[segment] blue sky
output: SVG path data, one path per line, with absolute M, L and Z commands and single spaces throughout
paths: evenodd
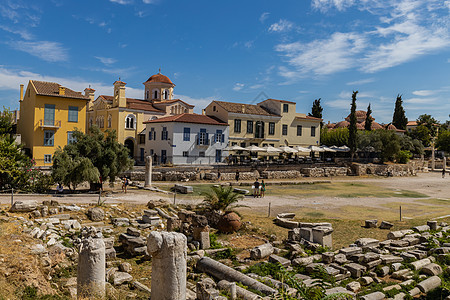
M 357 0 L 237 1 L 119 0 L 73 1 L 55 0 L 41 1 L 1 0 L 0 5 L 0 105 L 18 109 L 19 84 L 26 84 L 31 79 L 57 82 L 80 92 L 89 85 L 97 90 L 96 94 L 112 95 L 113 82 L 120 78 L 127 83 L 127 97 L 143 98 L 143 82 L 159 69 L 175 83 L 175 96 L 195 105 L 197 113 L 213 100 L 253 103 L 266 97 L 296 101 L 298 112 L 309 113 L 314 99 L 322 98 L 324 120 L 335 122 L 342 120 L 349 114 L 352 90 L 359 90 L 357 108 L 365 110 L 370 102 L 376 122 L 387 123 L 391 121 L 396 95 L 402 93 L 407 117 L 414 121 L 420 114 L 429 113 L 442 122 L 450 118 L 450 0 Z

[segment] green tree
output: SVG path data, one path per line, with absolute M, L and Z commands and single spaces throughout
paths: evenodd
M 57 164 L 53 163 L 53 171 L 56 175 L 53 177 L 62 180 L 61 174 L 70 174 L 70 171 L 59 171 L 58 168 L 72 170 L 66 167 L 68 163 L 73 163 L 83 170 L 91 175 L 85 178 L 91 183 L 97 181 L 100 175 L 103 180 L 109 179 L 112 184 L 116 177 L 121 173 L 132 168 L 134 161 L 128 157 L 128 149 L 123 145 L 117 142 L 116 132 L 107 130 L 104 134 L 97 126 L 92 126 L 88 135 L 76 130 L 73 135 L 77 143 L 66 145 L 62 151 L 66 153 L 70 160 L 65 157 L 61 156 L 61 160 Z M 98 173 L 97 177 L 94 176 L 89 164 L 82 158 L 87 158 Z M 70 179 L 74 177 L 68 175 Z M 71 182 L 78 182 L 76 180 Z
M 210 192 L 203 193 L 204 199 L 202 206 L 212 210 L 218 210 L 216 211 L 226 212 L 231 206 L 236 207 L 236 203 L 243 198 L 243 195 L 233 192 L 233 187 L 230 186 L 226 187 L 220 186 L 212 186 Z
M 388 130 L 376 130 L 372 131 L 358 131 L 358 141 L 359 149 L 367 153 L 370 152 L 378 152 L 382 161 L 383 162 L 390 161 L 394 161 L 398 155 L 401 148 L 400 142 L 400 138 L 394 131 Z
M 323 109 L 320 104 L 321 98 L 317 99 L 315 99 L 312 106 L 312 112 L 307 114 L 309 115 L 307 116 L 311 116 L 313 117 L 322 119 L 322 113 Z M 323 122 L 320 123 L 322 129 L 323 126 Z
M 4 107 L 2 112 L 0 112 L 0 136 L 2 136 L 7 135 L 12 136 L 13 132 L 13 114 L 8 108 Z
M 98 181 L 99 177 L 98 169 L 94 166 L 89 158 L 85 157 L 77 156 L 79 155 L 73 156 L 69 155 L 67 151 L 64 151 L 60 148 L 55 151 L 53 158 L 52 176 L 54 181 L 68 186 L 71 191 L 74 191 L 78 185 L 86 181 L 91 182 Z
M 444 151 L 448 153 L 450 153 L 450 131 L 448 130 L 447 130 L 439 133 L 439 135 L 437 139 L 436 146 L 439 150 Z
M 398 94 L 397 97 L 395 104 L 395 108 L 394 111 L 392 124 L 398 129 L 406 130 L 406 126 L 408 121 L 407 117 L 406 119 L 405 111 L 402 105 L 402 95 Z
M 424 125 L 419 125 L 413 129 L 412 130 L 409 134 L 409 135 L 414 139 L 420 140 L 423 145 L 423 146 L 428 147 L 431 145 L 431 137 L 430 130 Z
M 349 132 L 348 128 L 337 128 L 330 130 L 329 131 L 326 127 L 321 130 L 321 135 L 320 140 L 323 145 L 330 146 L 341 146 L 348 145 Z
M 418 126 L 422 125 L 426 127 L 428 130 L 431 137 L 436 137 L 438 132 L 439 122 L 430 115 L 426 114 L 421 114 L 417 120 L 417 122 Z
M 367 131 L 371 131 L 371 128 L 373 120 L 371 116 L 372 111 L 371 109 L 370 102 L 367 109 L 367 110 L 365 122 L 365 130 Z
M 356 123 L 357 125 L 356 108 L 356 96 L 358 92 L 359 91 L 353 91 L 352 98 L 351 109 L 349 127 L 348 125 L 349 133 L 348 146 L 349 146 L 351 154 L 352 160 L 357 148 L 357 128 Z

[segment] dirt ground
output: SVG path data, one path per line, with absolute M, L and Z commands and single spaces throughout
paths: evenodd
M 319 217 L 351 219 L 381 215 L 398 214 L 399 205 L 403 208 L 404 217 L 408 218 L 450 215 L 450 177 L 442 178 L 440 173 L 431 172 L 429 173 L 419 173 L 414 177 L 347 177 L 325 178 L 333 183 L 348 183 L 361 184 L 382 190 L 391 190 L 391 193 L 402 193 L 399 191 L 407 191 L 424 194 L 422 197 L 379 197 L 368 195 L 368 197 L 341 197 L 330 195 L 322 195 L 319 191 L 320 196 L 289 193 L 282 195 L 271 195 L 271 189 L 277 188 L 268 184 L 265 198 L 255 198 L 248 196 L 238 203 L 249 207 L 240 210 L 258 214 L 268 214 L 269 203 L 271 208 L 271 215 L 275 216 L 279 212 L 291 211 L 311 217 Z M 173 203 L 173 194 L 146 191 L 131 187 L 126 194 L 116 189 L 101 198 L 109 204 L 119 203 L 136 204 L 146 204 L 149 200 L 166 199 Z M 98 202 L 98 195 L 94 194 L 67 195 L 63 196 L 49 195 L 19 195 L 14 196 L 14 200 L 36 200 L 40 201 L 53 199 L 65 204 L 89 204 Z M 175 200 L 177 204 L 196 204 L 201 202 L 201 198 L 177 194 Z M 0 204 L 8 204 L 11 200 L 11 195 L 0 195 Z M 165 182 L 154 182 L 155 186 L 165 186 L 174 184 Z M 305 178 L 298 181 L 315 181 L 310 178 Z M 351 193 L 351 185 L 347 190 Z M 323 180 L 321 177 L 315 180 Z

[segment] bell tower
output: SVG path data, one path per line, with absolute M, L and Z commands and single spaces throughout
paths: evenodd
M 126 103 L 125 88 L 126 83 L 120 80 L 120 77 L 119 80 L 114 82 L 114 90 L 113 103 L 113 107 L 126 107 Z
M 155 101 L 156 102 L 162 102 L 173 99 L 173 89 L 175 85 L 168 77 L 162 74 L 159 69 L 159 73 L 151 76 L 147 81 L 143 83 L 145 87 L 144 96 L 144 100 L 151 102 Z

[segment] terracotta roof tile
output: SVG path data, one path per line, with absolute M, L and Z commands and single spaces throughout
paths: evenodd
M 65 86 L 65 91 L 64 95 L 60 95 L 59 93 L 59 89 L 61 85 L 57 83 L 41 81 L 31 80 L 32 85 L 34 86 L 38 95 L 52 96 L 66 98 L 67 98 L 87 100 L 91 99 L 87 96 L 85 96 L 80 92 L 76 92 L 66 87 Z
M 278 115 L 270 113 L 263 108 L 257 105 L 238 103 L 227 102 L 221 101 L 213 101 L 216 103 L 228 112 L 235 113 L 258 115 L 274 116 L 278 116 Z
M 165 112 L 159 109 L 154 107 L 153 104 L 145 100 L 136 99 L 132 98 L 126 98 L 127 104 L 127 108 L 132 109 L 148 111 L 159 112 L 165 113 Z M 101 98 L 109 102 L 113 102 L 113 96 L 101 95 L 100 96 Z
M 184 104 L 189 107 L 194 107 L 194 105 L 191 105 L 187 103 L 180 99 L 174 99 L 170 100 L 163 100 L 160 102 L 157 103 L 162 105 L 167 104 L 171 104 L 176 102 L 180 102 Z
M 173 83 L 167 76 L 163 75 L 160 73 L 153 75 L 145 82 L 155 82 L 162 83 L 173 84 Z
M 301 119 L 306 119 L 315 120 L 322 121 L 323 119 L 310 116 L 306 115 L 307 116 L 302 117 L 304 116 L 296 116 L 296 118 Z
M 225 123 L 220 121 L 216 119 L 205 115 L 195 114 L 183 113 L 183 114 L 165 117 L 159 118 L 160 119 L 151 120 L 143 122 L 144 124 L 151 123 L 176 122 L 187 123 L 203 124 L 228 126 L 228 123 Z
M 283 103 L 296 104 L 295 102 L 284 100 L 274 99 L 268 98 L 270 99 L 265 100 L 259 103 L 262 103 L 266 101 L 274 101 Z

